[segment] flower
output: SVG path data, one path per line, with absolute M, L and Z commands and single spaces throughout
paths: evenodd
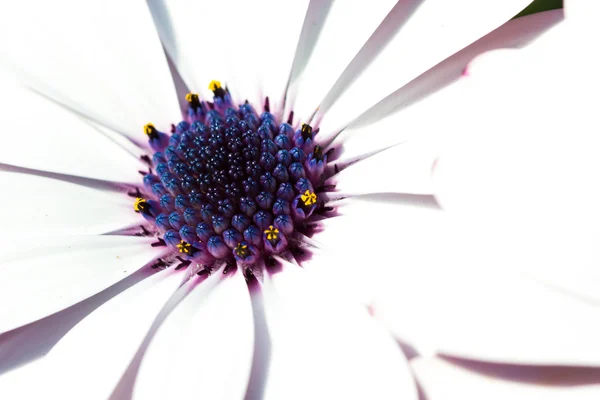
M 407 361 L 386 330 L 362 308 L 351 305 L 374 278 L 372 264 L 403 259 L 405 249 L 397 246 L 411 198 L 431 203 L 429 171 L 433 160 L 431 149 L 417 142 L 413 168 L 403 170 L 404 154 L 411 146 L 394 146 L 407 138 L 397 132 L 410 127 L 410 136 L 423 132 L 422 111 L 439 111 L 452 96 L 421 98 L 458 78 L 469 59 L 487 49 L 521 44 L 557 21 L 556 13 L 507 24 L 474 44 L 469 44 L 519 12 L 529 1 L 513 0 L 490 4 L 464 0 L 459 2 L 382 2 L 352 5 L 339 2 L 326 6 L 318 2 L 159 2 L 98 5 L 18 3 L 20 8 L 0 16 L 1 35 L 12 38 L 1 43 L 2 62 L 34 91 L 6 84 L 3 143 L 0 149 L 5 193 L 17 194 L 2 209 L 7 228 L 4 232 L 1 327 L 6 339 L 23 340 L 30 354 L 7 357 L 12 366 L 52 348 L 46 358 L 5 375 L 4 391 L 12 397 L 39 390 L 79 398 L 148 398 L 204 397 L 209 398 L 304 398 L 395 397 L 416 398 L 417 392 Z M 302 167 L 311 184 L 318 182 L 330 154 L 329 177 L 321 194 L 307 184 L 295 189 L 292 207 L 298 211 L 297 222 L 312 216 L 321 195 L 340 217 L 310 220 L 321 232 L 302 238 L 302 250 L 287 260 L 286 225 L 251 217 L 261 231 L 256 243 L 237 232 L 205 244 L 184 238 L 185 231 L 161 230 L 158 208 L 139 182 L 138 169 L 147 177 L 150 148 L 159 154 L 174 137 L 165 133 L 181 116 L 172 79 L 177 87 L 190 87 L 180 94 L 189 123 L 210 118 L 198 115 L 211 95 L 222 119 L 228 106 L 242 104 L 238 117 L 247 111 L 243 102 L 272 111 L 272 120 L 298 128 L 295 146 L 318 142 Z M 69 322 L 51 328 L 51 337 L 26 340 L 42 323 L 55 324 L 63 318 Z M 239 264 L 208 271 L 209 260 L 195 257 L 201 252 L 221 261 L 235 258 Z M 211 220 L 213 232 L 225 235 L 230 221 L 224 217 Z M 272 253 L 282 272 L 260 268 L 260 260 Z M 392 195 L 392 205 L 381 202 L 381 193 L 413 193 L 414 197 Z M 177 251 L 181 268 L 166 268 Z M 166 216 L 173 229 L 182 215 Z M 524 29 L 531 20 L 540 24 L 534 30 Z M 241 268 L 257 266 L 249 277 Z M 419 124 L 407 121 L 411 109 Z M 140 131 L 146 133 L 149 145 L 142 142 Z M 393 113 L 415 103 L 406 113 Z M 35 377 L 37 385 L 21 385 Z M 159 242 L 151 235 L 161 231 Z M 290 131 L 282 140 L 295 138 Z M 163 57 L 161 45 L 172 62 Z M 193 222 L 197 215 L 183 215 Z

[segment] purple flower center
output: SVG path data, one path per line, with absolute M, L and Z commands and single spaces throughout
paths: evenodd
M 263 113 L 259 115 L 249 103 L 235 107 L 227 90 L 222 88 L 219 82 L 212 81 L 210 87 L 214 94 L 213 103 L 201 101 L 196 94 L 187 94 L 188 117 L 174 126 L 170 135 L 159 131 L 151 123 L 143 127 L 154 155 L 145 158 L 153 168 L 143 178 L 145 193 L 137 198 L 134 206 L 156 229 L 165 245 L 169 246 L 189 263 L 195 262 L 208 268 L 219 261 L 250 266 L 290 250 L 296 240 L 295 233 L 306 229 L 306 221 L 322 203 L 314 189 L 322 186 L 327 156 L 315 141 L 316 130 L 306 123 L 296 130 L 287 122 L 277 123 L 266 99 Z

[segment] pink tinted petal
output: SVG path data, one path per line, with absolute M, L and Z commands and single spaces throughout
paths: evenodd
M 394 92 L 362 115 L 340 134 L 331 146 L 338 149 L 339 157 L 336 161 L 343 165 L 363 158 L 388 147 L 413 138 L 447 136 L 447 122 L 454 106 L 463 102 L 462 91 L 449 91 L 442 89 L 459 79 L 468 64 L 479 54 L 495 48 L 521 48 L 559 23 L 563 17 L 562 10 L 555 10 L 512 20 L 428 70 Z M 496 67 L 501 73 L 504 66 L 500 64 Z
M 408 20 L 364 71 L 333 104 L 323 104 L 316 118 L 322 117 L 321 128 L 324 134 L 334 133 L 345 127 L 354 118 L 420 74 L 496 28 L 508 20 L 529 4 L 531 0 L 514 0 L 489 3 L 476 0 L 464 0 L 449 2 L 442 0 L 429 0 L 405 11 L 411 15 Z

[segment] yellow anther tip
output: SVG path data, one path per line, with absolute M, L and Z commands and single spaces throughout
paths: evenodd
M 308 190 L 307 189 L 303 195 L 301 195 L 301 199 L 304 204 L 304 205 L 308 206 L 316 203 L 317 197 L 317 195 L 315 193 Z
M 209 90 L 214 91 L 221 88 L 221 82 L 217 80 L 212 80 L 209 84 L 208 86 Z
M 248 247 L 248 246 L 241 243 L 238 243 L 234 250 L 237 255 L 244 258 L 249 254 L 247 249 Z
M 134 203 L 133 207 L 135 212 L 140 212 L 142 207 L 141 206 L 146 203 L 146 200 L 144 198 L 138 197 L 137 197 Z
M 181 240 L 179 244 L 176 245 L 180 253 L 188 254 L 191 250 L 191 245 L 183 240 Z
M 191 102 L 190 103 L 194 100 L 194 97 L 198 98 L 198 94 L 189 92 L 191 93 L 187 93 L 185 98 L 187 102 Z
M 149 135 L 153 132 L 155 128 L 153 124 L 151 123 L 149 123 L 145 125 L 143 129 L 145 134 Z
M 279 230 L 271 225 L 270 224 L 269 228 L 264 231 L 268 240 L 275 240 L 278 238 Z

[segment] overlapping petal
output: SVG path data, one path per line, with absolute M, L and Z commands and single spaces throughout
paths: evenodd
M 598 365 L 600 356 L 595 350 L 595 338 L 600 332 L 600 325 L 597 321 L 597 306 L 580 292 L 561 290 L 559 285 L 550 285 L 533 274 L 530 265 L 549 265 L 531 257 L 546 258 L 540 247 L 537 252 L 523 253 L 525 246 L 517 247 L 518 242 L 507 240 L 511 232 L 501 236 L 490 236 L 489 230 L 493 225 L 485 226 L 487 219 L 476 225 L 437 209 L 424 197 L 394 195 L 386 200 L 351 198 L 338 208 L 341 215 L 322 222 L 324 230 L 315 238 L 323 249 L 341 261 L 339 265 L 325 265 L 316 258 L 311 262 L 347 287 L 359 292 L 362 298 L 372 304 L 375 314 L 384 320 L 399 339 L 424 354 L 439 353 L 484 360 L 524 364 Z M 592 277 L 588 274 L 582 276 L 590 282 Z
M 264 291 L 265 314 L 270 340 L 270 346 L 266 380 L 263 395 L 264 399 L 349 398 L 393 398 L 416 399 L 417 395 L 415 386 L 407 364 L 400 350 L 384 329 L 369 317 L 366 311 L 336 296 L 336 291 L 321 282 L 313 281 L 318 275 L 311 276 L 294 265 L 285 264 L 282 272 L 265 281 Z
M 248 2 L 233 0 L 213 2 L 156 0 L 148 3 L 157 24 L 157 28 L 165 48 L 177 67 L 184 80 L 192 91 L 199 92 L 206 98 L 213 98 L 207 84 L 213 80 L 219 80 L 229 88 L 237 101 L 249 100 L 255 105 L 263 105 L 265 95 L 269 96 L 274 111 L 281 113 L 286 89 L 296 48 L 309 1 L 304 0 L 285 3 L 273 0 L 263 0 Z
M 360 75 L 347 87 L 339 98 L 327 98 L 321 104 L 316 118 L 321 119 L 321 128 L 325 134 L 336 133 L 364 111 L 420 74 L 504 23 L 530 3 L 530 0 L 516 0 L 488 3 L 475 0 L 464 0 L 449 2 L 442 0 L 427 0 L 415 7 L 402 9 L 411 16 L 399 30 L 391 29 L 392 36 L 376 37 L 374 41 L 366 45 L 356 57 L 370 56 L 371 46 L 379 47 L 377 40 L 389 40 L 385 47 L 368 65 Z M 382 22 L 394 27 L 395 19 Z M 385 81 L 381 82 L 381 77 L 385 77 Z
M 0 300 L 4 305 L 0 311 L 0 332 L 7 331 L 61 310 L 107 288 L 154 260 L 163 250 L 150 247 L 153 238 L 114 236 L 75 236 L 29 240 L 18 238 L 3 240 L 3 251 L 0 257 Z
M 225 275 L 219 270 L 205 280 L 201 279 L 188 281 L 181 290 L 189 291 L 186 296 L 175 309 L 164 321 L 151 341 L 140 367 L 134 390 L 134 399 L 161 399 L 168 398 L 189 399 L 198 397 L 216 399 L 240 399 L 244 397 L 250 371 L 254 342 L 252 312 L 249 294 L 242 274 L 238 272 Z
M 156 317 L 183 281 L 185 277 L 185 271 L 163 270 L 156 273 L 149 268 L 145 271 L 146 279 L 111 299 L 89 315 L 63 337 L 43 360 L 44 375 L 49 393 L 60 394 L 63 398 L 74 399 L 85 397 L 91 399 L 108 399 L 151 328 Z
M 142 134 L 142 126 L 151 120 L 161 129 L 168 129 L 170 123 L 178 119 L 180 114 L 173 84 L 160 42 L 145 2 L 137 1 L 123 3 L 118 1 L 85 4 L 66 0 L 49 2 L 23 1 L 13 4 L 0 17 L 0 36 L 7 39 L 0 43 L 0 65 L 8 67 L 36 90 L 77 112 L 105 125 L 122 134 L 135 138 Z M 31 106 L 26 108 L 30 116 L 37 113 Z
M 293 110 L 298 118 L 305 122 L 315 113 L 320 103 L 354 57 L 375 31 L 381 22 L 394 7 L 398 1 L 386 0 L 375 2 L 352 1 L 343 2 L 329 1 L 312 1 L 319 10 L 316 14 L 320 16 L 325 15 L 325 22 L 319 32 L 315 47 L 308 54 L 304 54 L 304 59 L 301 65 L 297 65 L 290 82 L 290 92 L 286 106 L 288 111 Z M 406 7 L 412 8 L 414 1 L 405 1 Z M 309 26 L 313 31 L 316 27 Z
M 138 183 L 140 178 L 136 171 L 147 167 L 138 159 L 139 155 L 130 153 L 113 140 L 107 134 L 77 115 L 52 101 L 19 85 L 6 82 L 0 92 L 0 103 L 4 112 L 0 115 L 0 122 L 3 128 L 2 143 L 0 147 L 0 163 L 37 170 L 115 182 Z
M 563 10 L 554 10 L 512 20 L 448 58 L 404 85 L 368 110 L 342 132 L 330 146 L 337 149 L 338 157 L 335 161 L 340 165 L 345 165 L 367 157 L 389 147 L 408 140 L 421 139 L 438 141 L 449 136 L 448 123 L 453 120 L 456 106 L 461 104 L 464 100 L 465 93 L 454 85 L 474 57 L 486 51 L 499 48 L 521 48 L 558 25 L 563 18 Z
M 486 234 L 491 242 L 503 242 L 504 248 L 510 248 L 516 260 L 510 263 L 510 268 L 529 274 L 545 284 L 563 289 L 597 304 L 599 280 L 596 265 L 600 255 L 597 250 L 600 192 L 590 182 L 597 180 L 600 167 L 596 153 L 598 140 L 594 132 L 598 124 L 593 115 L 593 105 L 586 99 L 600 88 L 595 72 L 596 61 L 564 41 L 550 52 L 543 41 L 517 53 L 495 52 L 480 57 L 469 67 L 469 77 L 463 82 L 468 98 L 477 98 L 477 102 L 469 101 L 470 118 L 464 120 L 462 132 L 445 146 L 434 172 L 436 196 L 444 208 L 469 222 L 485 216 L 488 227 Z M 568 81 L 555 79 L 556 74 L 574 62 L 580 63 L 578 74 Z M 501 106 L 510 119 L 500 118 L 492 111 Z M 562 35 L 575 33 L 569 25 L 556 32 Z M 546 71 L 540 72 L 541 65 L 552 65 Z M 502 73 L 495 67 L 490 68 L 491 62 L 502 67 Z M 569 36 L 585 41 L 585 36 Z M 519 96 L 514 96 L 518 86 Z
M 489 364 L 485 365 L 433 358 L 419 358 L 412 361 L 411 365 L 428 400 L 439 400 L 460 398 L 465 400 L 486 398 L 492 400 L 510 399 L 519 400 L 526 400 L 536 398 L 552 400 L 578 400 L 598 398 L 600 391 L 600 371 L 596 369 L 541 368 L 531 368 Z
M 140 214 L 132 212 L 132 199 L 118 192 L 94 188 L 54 178 L 33 175 L 22 172 L 0 171 L 0 185 L 4 190 L 0 212 L 0 218 L 3 222 L 0 228 L 0 239 L 25 238 L 29 240 L 60 236 L 101 234 L 145 223 Z

